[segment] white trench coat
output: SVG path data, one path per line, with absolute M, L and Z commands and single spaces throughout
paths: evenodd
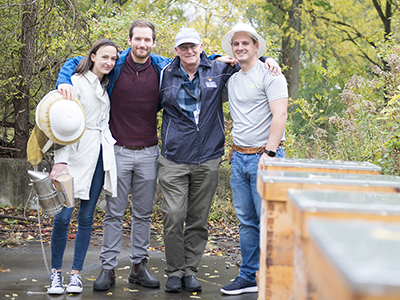
M 109 127 L 109 119 L 110 101 L 106 90 L 104 91 L 97 76 L 90 71 L 84 75 L 75 75 L 71 78 L 75 95 L 79 100 L 84 109 L 86 118 L 86 129 L 80 140 L 73 144 L 65 146 L 55 151 L 55 163 L 67 163 L 70 174 L 74 179 L 74 197 L 84 200 L 88 200 L 91 185 L 96 166 L 101 144 L 103 149 L 103 165 L 105 173 L 105 179 L 103 188 L 114 197 L 117 195 L 117 180 L 116 165 L 113 145 L 117 142 L 112 136 Z

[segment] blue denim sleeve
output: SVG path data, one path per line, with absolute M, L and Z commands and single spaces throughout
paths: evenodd
M 59 84 L 63 84 L 67 83 L 72 85 L 71 78 L 74 73 L 76 68 L 79 63 L 84 57 L 74 57 L 76 58 L 71 58 L 66 61 L 60 71 L 58 75 L 56 86 L 56 88 L 57 88 Z

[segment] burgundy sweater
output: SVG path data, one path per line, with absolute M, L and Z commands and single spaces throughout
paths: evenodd
M 157 129 L 157 114 L 159 95 L 159 81 L 156 72 L 151 64 L 151 57 L 139 70 L 129 54 L 126 59 L 125 67 L 116 82 L 110 97 L 111 106 L 110 115 L 110 129 L 114 138 L 117 140 L 117 145 L 142 146 L 151 146 L 158 144 Z

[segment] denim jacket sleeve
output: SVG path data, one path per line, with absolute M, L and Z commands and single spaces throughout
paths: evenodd
M 74 57 L 76 58 L 71 58 L 66 61 L 60 71 L 58 75 L 56 86 L 56 88 L 57 88 L 59 84 L 64 84 L 66 83 L 72 85 L 71 78 L 74 73 L 76 68 L 79 63 L 83 58 L 84 57 Z

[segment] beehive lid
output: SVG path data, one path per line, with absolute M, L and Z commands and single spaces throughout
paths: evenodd
M 355 221 L 338 221 L 318 220 L 314 219 L 309 221 L 308 225 L 310 236 L 316 245 L 333 264 L 346 280 L 354 292 L 359 294 L 386 295 L 400 295 L 400 223 L 390 224 L 379 222 Z
M 264 159 L 264 165 L 267 166 L 286 167 L 307 168 L 314 167 L 312 168 L 331 169 L 355 170 L 374 171 L 381 172 L 381 167 L 380 167 L 368 162 L 343 161 L 335 160 L 327 160 L 305 159 L 279 158 L 272 159 Z
M 360 174 L 336 173 L 299 172 L 264 170 L 258 170 L 258 176 L 263 182 L 278 183 L 280 182 L 285 183 L 314 184 L 348 185 L 365 186 L 370 186 L 391 187 L 400 188 L 400 177 L 391 175 L 382 175 Z
M 371 193 L 349 192 L 342 192 L 326 190 L 310 190 L 288 189 L 288 197 L 301 211 L 318 212 L 338 212 L 361 213 L 387 215 L 400 215 L 400 194 L 386 193 Z

